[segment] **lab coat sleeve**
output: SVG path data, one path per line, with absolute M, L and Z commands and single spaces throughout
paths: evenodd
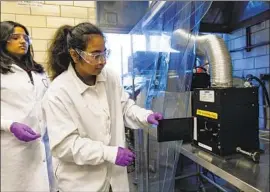
M 45 99 L 43 102 L 43 108 L 45 112 L 50 143 L 51 152 L 54 157 L 67 162 L 72 162 L 79 165 L 97 165 L 102 163 L 106 161 L 113 163 L 115 163 L 118 148 L 113 146 L 107 146 L 102 143 L 103 142 L 91 140 L 90 138 L 84 138 L 80 136 L 76 125 L 73 121 L 66 108 L 60 100 L 54 99 Z
M 13 121 L 5 119 L 4 116 L 1 116 L 1 131 L 11 132 L 10 131 L 10 127 L 13 122 Z
M 152 110 L 147 110 L 136 105 L 134 101 L 129 98 L 129 95 L 120 84 L 119 87 L 121 98 L 121 103 L 122 107 L 123 115 L 125 126 L 133 129 L 146 128 L 150 127 L 151 126 L 147 121 L 147 117 L 154 112 L 150 111 Z

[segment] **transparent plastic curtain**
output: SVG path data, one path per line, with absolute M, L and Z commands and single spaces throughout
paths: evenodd
M 162 112 L 165 118 L 176 118 L 190 116 L 190 91 L 192 76 L 192 72 L 195 62 L 195 51 L 196 45 L 193 37 L 182 43 L 183 46 L 176 50 L 172 48 L 170 39 L 172 32 L 178 29 L 182 29 L 194 36 L 198 35 L 199 24 L 202 18 L 209 8 L 212 2 L 195 1 L 157 1 L 150 9 L 143 19 L 134 27 L 130 33 L 131 37 L 131 56 L 129 66 L 133 81 L 133 97 L 138 105 L 154 111 Z M 157 132 L 155 127 L 136 131 L 134 135 L 135 139 L 135 149 L 136 155 L 134 180 L 138 185 L 138 191 L 151 191 L 170 192 L 174 191 L 174 178 L 179 156 L 181 149 L 182 141 L 161 142 L 157 142 Z M 140 90 L 135 90 L 135 79 L 139 77 L 143 80 L 143 86 L 140 86 Z

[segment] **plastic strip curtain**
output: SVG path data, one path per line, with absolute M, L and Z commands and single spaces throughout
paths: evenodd
M 131 37 L 131 50 L 132 54 L 129 65 L 130 73 L 134 82 L 136 78 L 144 79 L 140 84 L 140 90 L 135 90 L 136 85 L 133 83 L 133 97 L 138 105 L 157 111 L 162 112 L 166 118 L 170 118 L 185 117 L 189 115 L 190 90 L 192 75 L 192 71 L 195 61 L 195 42 L 191 39 L 186 42 L 186 46 L 178 50 L 173 50 L 171 47 L 170 36 L 174 30 L 181 29 L 190 32 L 191 35 L 197 35 L 200 21 L 211 5 L 212 2 L 194 1 L 178 1 L 174 2 L 170 1 L 157 1 L 150 9 L 143 19 L 134 27 L 130 33 Z M 138 184 L 138 191 L 151 191 L 170 192 L 174 191 L 174 178 L 179 156 L 181 149 L 182 141 L 175 141 L 158 143 L 156 129 L 152 128 L 148 130 L 139 130 L 135 132 L 135 150 L 137 157 L 135 163 L 135 173 L 133 182 Z M 140 46 L 145 48 L 145 51 L 137 51 Z M 143 45 L 144 41 L 147 44 Z

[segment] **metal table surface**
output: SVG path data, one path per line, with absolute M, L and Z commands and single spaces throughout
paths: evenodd
M 269 192 L 269 143 L 261 141 L 261 145 L 265 151 L 261 156 L 260 163 L 257 164 L 250 161 L 241 155 L 233 158 L 227 159 L 226 160 L 193 146 L 190 144 L 183 144 L 182 146 L 181 153 L 185 156 L 190 159 L 197 164 L 203 167 L 221 178 L 230 183 L 242 191 L 247 192 L 254 192 L 252 191 L 261 192 Z

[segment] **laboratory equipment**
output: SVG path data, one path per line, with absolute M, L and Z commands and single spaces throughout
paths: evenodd
M 205 83 L 194 87 L 192 95 L 192 100 L 191 104 L 192 108 L 192 119 L 196 118 L 196 126 L 189 128 L 193 128 L 193 144 L 207 151 L 223 157 L 229 157 L 240 152 L 235 150 L 238 147 L 250 153 L 259 152 L 259 128 L 258 119 L 259 115 L 258 92 L 258 87 L 233 87 L 232 68 L 232 63 L 230 55 L 223 39 L 213 34 L 201 35 L 195 36 L 186 30 L 178 29 L 173 32 L 172 39 L 172 47 L 177 50 L 178 50 L 186 46 L 186 42 L 190 39 L 192 39 L 197 43 L 196 52 L 198 55 L 206 57 L 209 64 L 210 78 L 210 83 L 208 87 Z M 197 87 L 201 85 L 201 89 Z
M 230 87 L 232 88 L 221 88 L 195 89 L 192 100 L 193 109 L 192 112 L 193 116 L 197 118 L 197 127 L 194 127 L 193 140 L 194 138 L 194 144 L 206 150 L 221 156 L 228 156 L 239 152 L 235 149 L 238 147 L 249 152 L 255 152 L 259 150 L 259 146 L 258 111 L 258 87 L 238 88 Z

